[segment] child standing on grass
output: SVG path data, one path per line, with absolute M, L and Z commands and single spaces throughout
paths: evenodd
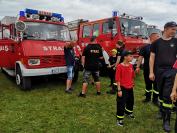
M 124 58 L 122 63 L 117 65 L 116 73 L 115 78 L 117 85 L 118 90 L 117 95 L 117 125 L 119 126 L 123 126 L 124 113 L 130 118 L 134 119 L 133 111 L 134 101 L 134 96 L 133 92 L 134 82 L 135 73 L 134 72 L 133 65 L 129 63 L 132 61 L 133 57 L 131 52 L 129 51 L 125 51 L 123 55 L 123 59 Z
M 115 69 L 116 65 L 115 67 L 117 59 L 116 53 L 117 55 L 117 50 L 116 49 L 112 49 L 111 52 L 112 55 L 109 57 L 109 63 L 108 67 L 110 80 L 111 80 L 110 86 L 111 88 L 115 79 Z

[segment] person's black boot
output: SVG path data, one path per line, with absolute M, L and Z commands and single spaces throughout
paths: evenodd
M 163 122 L 163 128 L 165 131 L 166 132 L 170 132 L 171 131 L 170 126 L 170 115 L 171 117 L 170 111 L 166 111 L 165 113 L 164 111 Z
M 163 119 L 164 111 L 162 108 L 162 104 L 160 103 L 159 107 L 159 111 L 157 115 L 157 119 Z
M 158 100 L 158 94 L 153 93 L 153 99 L 152 100 L 153 104 L 157 106 L 158 108 L 160 105 L 160 104 Z
M 145 103 L 147 103 L 151 101 L 151 99 L 146 97 L 142 102 Z

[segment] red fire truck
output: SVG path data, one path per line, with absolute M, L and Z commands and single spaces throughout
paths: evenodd
M 31 89 L 31 80 L 33 77 L 57 74 L 66 74 L 66 65 L 64 57 L 64 48 L 65 44 L 70 42 L 70 36 L 68 28 L 64 23 L 64 19 L 61 14 L 42 11 L 35 10 L 31 9 L 27 9 L 24 11 L 20 11 L 18 17 L 5 17 L 1 20 L 0 29 L 0 67 L 7 73 L 12 76 L 16 76 L 16 84 L 23 89 Z
M 149 42 L 148 38 L 147 25 L 142 21 L 143 17 L 137 17 L 128 15 L 124 13 L 124 14 L 119 16 L 115 15 L 113 15 L 113 17 L 94 21 L 90 21 L 81 19 L 79 20 L 68 22 L 68 26 L 73 40 L 77 40 L 78 45 L 83 49 L 90 41 L 90 39 L 94 34 L 96 31 L 97 35 L 97 40 L 98 42 L 104 49 L 109 54 L 112 49 L 115 48 L 115 45 L 119 39 L 126 43 L 125 44 L 126 49 L 134 51 L 136 51 L 143 45 Z

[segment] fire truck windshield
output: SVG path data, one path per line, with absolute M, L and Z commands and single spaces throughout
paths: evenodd
M 59 25 L 44 23 L 30 22 L 26 22 L 26 29 L 23 36 L 24 39 L 35 40 L 55 40 L 66 41 L 70 41 L 70 37 L 68 28 L 67 27 L 63 25 Z
M 149 37 L 153 32 L 155 33 L 159 33 L 160 36 L 162 36 L 161 30 L 156 28 L 147 28 Z
M 145 38 L 149 37 L 148 36 L 147 29 L 147 25 L 143 22 L 139 20 L 131 19 L 124 18 L 120 18 L 121 30 L 122 33 L 127 36 L 135 36 Z

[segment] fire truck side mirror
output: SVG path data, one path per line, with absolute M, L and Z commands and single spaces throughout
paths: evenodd
M 25 23 L 21 21 L 17 21 L 15 24 L 15 26 L 16 30 L 21 32 L 25 31 L 26 27 L 26 24 Z
M 108 20 L 108 25 L 109 29 L 113 29 L 114 22 L 112 18 Z

